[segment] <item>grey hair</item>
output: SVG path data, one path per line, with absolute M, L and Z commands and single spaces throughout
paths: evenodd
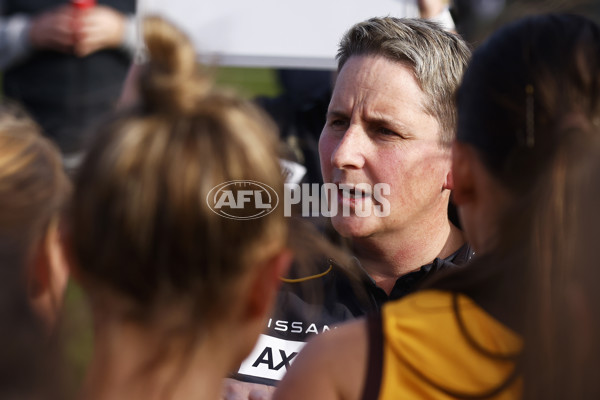
M 384 17 L 385 18 L 373 18 L 355 25 L 346 32 L 340 42 L 337 56 L 339 73 L 350 57 L 359 55 L 378 56 L 407 65 L 413 70 L 416 79 L 428 100 L 424 106 L 426 112 L 436 118 L 440 126 L 440 142 L 445 145 L 450 144 L 454 138 L 456 130 L 456 110 L 454 94 L 459 85 L 471 54 L 469 47 L 459 36 L 445 31 L 435 22 L 419 19 Z

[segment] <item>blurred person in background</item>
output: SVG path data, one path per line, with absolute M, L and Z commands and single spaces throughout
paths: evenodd
M 458 129 L 453 151 L 454 196 L 467 237 L 479 255 L 469 266 L 434 277 L 421 292 L 384 306 L 381 313 L 347 325 L 322 336 L 307 345 L 280 386 L 276 399 L 390 399 L 394 398 L 533 399 L 598 399 L 600 388 L 596 374 L 600 352 L 596 338 L 600 332 L 598 290 L 597 241 L 600 236 L 600 214 L 596 213 L 600 174 L 600 27 L 588 19 L 572 15 L 553 14 L 525 18 L 500 30 L 475 52 L 457 95 Z
M 135 40 L 135 28 L 133 16 L 135 12 L 135 0 L 99 0 L 69 1 L 61 0 L 0 0 L 0 68 L 3 72 L 2 86 L 4 96 L 20 102 L 42 127 L 45 133 L 56 142 L 66 157 L 65 161 L 69 167 L 73 167 L 90 131 L 90 126 L 109 110 L 116 102 L 134 50 Z M 89 6 L 85 8 L 78 8 L 75 3 Z
M 573 13 L 584 16 L 600 24 L 600 3 L 595 0 L 452 0 L 452 14 L 456 22 L 457 31 L 470 43 L 478 44 L 500 27 L 525 15 L 554 12 Z

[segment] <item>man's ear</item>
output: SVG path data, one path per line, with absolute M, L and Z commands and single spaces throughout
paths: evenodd
M 45 323 L 49 330 L 53 328 L 61 310 L 63 297 L 68 281 L 69 272 L 62 245 L 58 220 L 54 219 L 51 223 L 44 235 L 36 247 L 33 263 L 28 270 L 29 272 L 27 277 L 28 285 L 28 296 L 33 308 L 38 315 Z
M 252 277 L 252 281 L 250 285 L 246 309 L 248 318 L 263 318 L 270 310 L 275 297 L 281 284 L 281 277 L 285 275 L 291 263 L 292 257 L 292 253 L 289 249 L 284 249 L 257 267 L 259 271 Z
M 452 198 L 455 205 L 459 206 L 473 201 L 476 195 L 475 185 L 473 171 L 473 157 L 475 156 L 472 149 L 468 145 L 458 142 L 454 142 L 452 149 L 452 160 L 451 177 L 453 189 Z
M 446 154 L 444 155 L 445 159 L 445 163 L 447 163 L 447 171 L 444 182 L 442 186 L 442 191 L 447 190 L 453 191 L 454 187 L 454 180 L 452 170 L 452 160 L 453 148 L 451 147 L 445 152 Z
M 451 167 L 446 176 L 446 178 L 443 187 L 444 190 L 454 190 L 454 177 L 452 172 L 452 168 Z

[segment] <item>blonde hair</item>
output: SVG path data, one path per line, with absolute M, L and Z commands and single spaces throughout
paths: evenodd
M 209 78 L 196 62 L 196 54 L 190 41 L 180 30 L 158 17 L 145 19 L 144 28 L 149 60 L 141 72 L 139 84 L 140 104 L 119 114 L 101 126 L 77 177 L 72 217 L 74 251 L 84 281 L 88 286 L 106 289 L 132 304 L 127 311 L 142 319 L 151 317 L 158 307 L 183 300 L 192 306 L 197 320 L 206 321 L 222 312 L 235 293 L 232 284 L 245 275 L 250 267 L 272 256 L 285 245 L 288 236 L 281 206 L 262 218 L 245 220 L 228 219 L 214 213 L 207 205 L 207 195 L 217 184 L 237 180 L 254 180 L 270 186 L 283 199 L 283 180 L 277 156 L 277 135 L 273 125 L 262 112 L 249 102 L 214 89 Z

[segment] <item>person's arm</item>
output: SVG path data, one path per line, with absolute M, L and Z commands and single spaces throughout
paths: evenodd
M 29 17 L 23 14 L 20 14 L 9 17 L 0 17 L 0 69 L 5 69 L 25 58 L 30 53 L 31 49 L 29 41 L 28 34 L 31 22 Z
M 29 41 L 27 37 L 30 23 L 29 17 L 23 14 L 14 15 L 10 17 L 4 15 L 5 9 L 5 0 L 0 0 L 0 69 L 4 69 L 25 58 L 30 51 Z
M 0 69 L 6 69 L 24 59 L 36 49 L 44 49 L 67 53 L 74 52 L 81 57 L 105 48 L 120 48 L 133 56 L 136 46 L 135 19 L 133 15 L 126 16 L 111 8 L 104 6 L 97 6 L 89 10 L 85 10 L 80 19 L 75 15 L 71 6 L 66 4 L 33 17 L 23 14 L 19 14 L 8 17 L 0 17 Z M 76 17 L 79 27 L 77 34 L 73 30 Z M 4 5 L 0 0 L 0 11 Z
M 444 11 L 444 10 L 448 5 L 448 0 L 418 0 L 418 5 L 421 18 L 430 19 L 435 17 Z
M 341 326 L 338 328 L 313 338 L 299 354 L 275 392 L 273 400 L 303 400 L 307 399 L 318 400 L 357 400 L 361 398 L 366 378 L 368 351 L 368 339 L 367 326 L 364 318 Z
M 73 28 L 73 10 L 68 4 L 59 6 L 34 17 L 21 14 L 0 18 L 0 69 L 5 69 L 17 63 L 28 56 L 31 52 L 40 49 L 68 53 L 72 51 L 74 42 Z
M 418 0 L 419 11 L 421 18 L 432 20 L 440 24 L 445 30 L 454 32 L 455 29 L 455 25 L 449 10 L 449 0 Z
M 125 22 L 124 33 L 120 47 L 123 50 L 133 57 L 137 49 L 136 20 L 136 16 L 132 14 L 126 16 Z

